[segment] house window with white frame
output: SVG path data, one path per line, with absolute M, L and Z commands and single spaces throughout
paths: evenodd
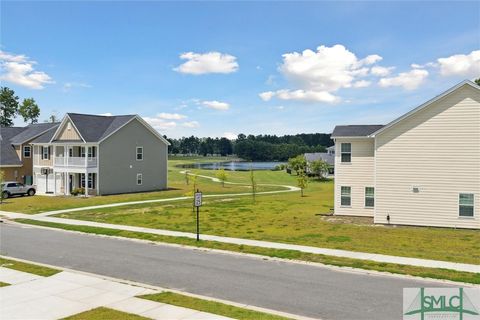
M 374 198 L 374 187 L 365 187 L 365 207 L 369 208 L 373 208 L 374 206 L 375 201 Z
M 341 143 L 341 162 L 344 163 L 350 163 L 351 161 L 351 143 Z
M 88 173 L 88 188 L 90 189 L 94 189 L 95 187 L 95 177 L 94 173 Z M 80 186 L 84 188 L 85 188 L 85 174 L 81 173 L 83 174 L 80 174 L 81 181 L 80 182 Z
M 341 206 L 351 206 L 351 187 L 347 186 L 342 186 L 341 189 Z
M 49 151 L 50 147 L 46 147 L 42 146 L 41 148 L 42 154 L 42 160 L 48 160 L 49 158 L 49 153 L 50 155 Z
M 85 156 L 85 147 L 80 147 L 80 157 L 84 158 Z
M 136 176 L 137 185 L 142 185 L 143 181 L 143 175 L 140 173 L 139 172 Z
M 473 217 L 474 215 L 474 194 L 470 193 L 460 193 L 459 196 L 459 216 L 462 217 Z
M 143 147 L 136 147 L 136 160 L 138 161 L 142 161 L 143 159 Z
M 31 146 L 26 145 L 26 146 L 23 147 L 23 154 L 24 158 L 30 158 L 31 156 Z

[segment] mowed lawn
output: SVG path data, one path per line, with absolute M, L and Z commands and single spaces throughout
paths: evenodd
M 201 212 L 201 233 L 207 234 L 254 239 L 375 253 L 478 264 L 480 260 L 480 231 L 417 227 L 398 227 L 375 225 L 368 219 L 329 217 L 328 214 L 333 205 L 333 181 L 323 182 L 311 181 L 303 197 L 297 192 L 257 196 L 255 205 L 251 197 L 212 199 L 205 199 Z M 83 211 L 57 215 L 60 217 L 171 230 L 191 232 L 195 232 L 195 216 L 192 210 L 191 200 L 168 203 L 143 205 Z M 256 173 L 259 179 L 268 183 L 295 183 L 296 177 L 282 172 L 272 172 Z M 232 180 L 243 181 L 248 173 L 235 172 L 231 176 Z
M 16 197 L 5 199 L 0 206 L 0 210 L 4 211 L 26 213 L 30 214 L 56 210 L 123 202 L 171 198 L 191 195 L 193 186 L 190 182 L 188 186 L 185 181 L 185 174 L 179 173 L 182 169 L 175 166 L 186 163 L 206 161 L 226 161 L 230 158 L 198 158 L 186 157 L 179 160 L 173 160 L 169 161 L 168 177 L 169 180 L 168 185 L 169 189 L 160 191 L 91 197 L 69 197 L 59 196 L 55 197 L 38 195 L 33 197 Z M 239 193 L 250 192 L 251 189 L 247 186 L 239 186 L 226 184 L 224 188 L 220 184 L 204 178 L 197 178 L 198 187 L 206 194 Z M 284 188 L 269 186 L 258 186 L 258 192 L 264 191 L 285 190 Z M 205 170 L 190 170 L 190 172 L 197 173 L 205 173 Z M 208 175 L 214 176 L 214 172 L 210 171 Z

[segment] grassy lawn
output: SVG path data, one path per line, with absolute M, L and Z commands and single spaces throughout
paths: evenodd
M 185 175 L 180 173 L 181 169 L 176 166 L 187 163 L 206 161 L 225 161 L 230 158 L 199 158 L 185 157 L 180 160 L 175 160 L 169 161 L 168 185 L 170 189 L 161 191 L 103 196 L 84 198 L 86 197 L 67 197 L 61 196 L 55 197 L 38 195 L 33 197 L 16 197 L 5 199 L 0 206 L 0 210 L 5 211 L 26 213 L 30 214 L 63 209 L 91 206 L 112 203 L 158 199 L 163 199 L 188 195 L 192 192 L 192 185 L 186 185 L 185 180 Z M 250 192 L 248 186 L 226 185 L 223 188 L 220 184 L 204 178 L 197 178 L 198 187 L 206 194 L 239 193 Z M 258 186 L 258 192 L 265 191 L 284 190 L 284 188 L 269 186 Z M 190 170 L 190 172 L 199 173 L 207 173 L 213 177 L 215 172 L 202 170 Z
M 193 239 L 182 237 L 173 237 L 144 233 L 126 231 L 115 229 L 71 225 L 24 219 L 16 219 L 17 222 L 76 231 L 87 233 L 147 240 L 157 242 L 172 243 L 196 247 L 207 248 L 238 252 L 261 255 L 276 258 L 314 262 L 330 265 L 356 268 L 417 276 L 438 279 L 445 279 L 453 281 L 480 284 L 480 274 L 464 272 L 459 272 L 450 270 L 408 266 L 390 263 L 380 263 L 371 261 L 345 258 L 315 254 L 310 254 L 292 250 L 283 250 L 231 244 L 212 241 L 202 241 L 198 242 Z
M 61 270 L 50 268 L 29 263 L 26 263 L 1 257 L 0 258 L 0 266 L 3 267 L 12 269 L 37 275 L 46 277 L 51 276 L 57 273 L 61 272 Z
M 123 312 L 103 307 L 100 307 L 65 318 L 63 320 L 146 320 L 151 319 L 137 315 Z
M 255 205 L 250 197 L 213 199 L 206 199 L 201 211 L 201 232 L 207 234 L 263 240 L 365 252 L 467 263 L 480 263 L 480 232 L 472 230 L 462 230 L 420 227 L 391 227 L 371 224 L 368 219 L 343 218 L 326 216 L 333 204 L 333 182 L 311 182 L 304 198 L 300 197 L 298 192 L 258 196 Z M 179 202 L 139 205 L 74 212 L 58 215 L 59 217 L 110 223 L 189 232 L 195 232 L 195 219 L 190 202 Z M 278 172 L 268 173 L 277 175 L 286 174 Z
M 241 320 L 286 320 L 287 318 L 262 312 L 242 308 L 222 303 L 192 297 L 171 292 L 162 292 L 162 293 L 139 296 L 141 298 L 154 301 L 201 311 L 215 314 Z
M 0 287 L 3 287 L 11 285 L 9 284 L 4 282 L 0 282 Z

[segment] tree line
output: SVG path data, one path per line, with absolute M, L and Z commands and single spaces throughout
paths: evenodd
M 274 135 L 251 135 L 239 134 L 235 140 L 230 140 L 226 138 L 200 138 L 193 136 L 176 139 L 165 137 L 171 144 L 169 151 L 170 154 L 197 154 L 205 156 L 210 155 L 220 155 L 225 156 L 234 154 L 243 159 L 254 161 L 287 161 L 288 159 L 307 152 L 325 152 L 326 147 L 333 145 L 333 141 L 330 138 L 330 134 L 318 133 L 309 134 L 301 133 L 303 134 L 278 136 Z

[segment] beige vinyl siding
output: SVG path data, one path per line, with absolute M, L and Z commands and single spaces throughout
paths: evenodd
M 337 138 L 335 145 L 335 215 L 343 215 L 366 216 L 373 217 L 374 213 L 374 208 L 365 208 L 365 187 L 374 187 L 374 138 Z M 351 206 L 347 207 L 341 206 L 341 186 L 347 186 L 351 187 Z M 341 143 L 351 143 L 351 163 L 341 163 Z
M 63 127 L 59 133 L 58 134 L 56 139 L 54 140 L 68 140 L 72 141 L 77 140 L 82 140 L 80 136 L 73 125 L 70 121 L 66 121 Z M 70 125 L 70 130 L 69 127 L 69 123 Z
M 53 146 L 50 146 L 49 155 L 50 153 L 50 159 L 42 159 L 42 149 L 40 145 L 35 145 L 33 148 L 34 164 L 38 166 L 49 166 L 47 167 L 53 166 Z
M 390 214 L 390 223 L 395 224 L 468 228 L 480 228 L 480 91 L 466 85 L 376 136 L 376 157 L 375 161 L 376 183 L 375 223 L 387 223 L 386 216 Z M 475 193 L 475 218 L 459 217 L 459 193 Z M 418 193 L 412 191 L 413 186 L 420 188 Z

